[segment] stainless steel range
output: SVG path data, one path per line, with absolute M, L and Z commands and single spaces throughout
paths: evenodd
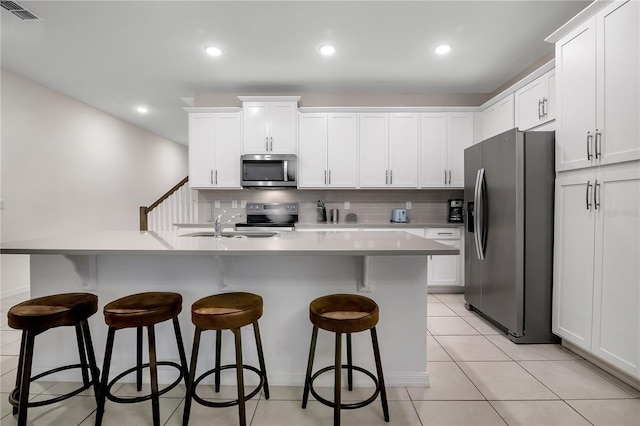
M 236 230 L 269 231 L 294 231 L 298 218 L 299 207 L 298 203 L 247 203 L 246 208 L 246 213 L 247 223 L 236 223 Z

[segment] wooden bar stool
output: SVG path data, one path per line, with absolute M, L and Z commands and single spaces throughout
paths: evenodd
M 389 414 L 378 341 L 375 327 L 379 318 L 379 308 L 373 300 L 359 295 L 345 294 L 334 294 L 317 298 L 311 302 L 309 310 L 313 329 L 302 402 L 302 409 L 306 408 L 309 392 L 321 403 L 334 408 L 334 426 L 340 425 L 340 410 L 361 408 L 373 402 L 380 393 L 385 422 L 389 422 Z M 359 371 L 370 377 L 376 386 L 372 397 L 360 402 L 345 404 L 341 403 L 341 368 L 348 368 L 348 389 L 353 390 L 353 370 Z M 377 378 L 370 372 L 352 363 L 351 333 L 370 330 L 377 373 Z M 335 365 L 322 368 L 312 375 L 318 328 L 335 333 Z M 313 382 L 319 375 L 334 369 L 334 401 L 330 401 L 318 395 L 313 386 Z M 342 365 L 342 334 L 346 334 L 347 352 L 347 364 Z
M 104 307 L 105 322 L 109 326 L 100 389 L 98 407 L 95 425 L 101 425 L 104 413 L 106 399 L 119 403 L 134 403 L 151 400 L 152 404 L 153 422 L 155 426 L 160 425 L 159 396 L 168 392 L 180 383 L 182 379 L 186 380 L 188 373 L 185 353 L 178 320 L 178 316 L 182 308 L 182 296 L 176 293 L 168 292 L 147 292 L 126 296 L 111 302 Z M 109 382 L 109 372 L 116 329 L 137 328 L 137 362 L 135 366 L 118 375 Z M 156 356 L 155 333 L 155 324 L 172 319 L 173 323 L 181 364 L 167 361 L 157 361 Z M 148 367 L 150 371 L 151 393 L 143 396 L 123 398 L 114 396 L 111 392 L 112 386 L 119 380 L 128 374 L 136 371 L 136 383 L 138 392 L 142 389 L 142 370 Z M 158 389 L 157 369 L 159 365 L 170 366 L 179 370 L 179 376 L 175 381 L 161 390 Z M 143 327 L 147 327 L 149 354 L 149 363 L 142 364 L 142 341 Z
M 252 293 L 235 292 L 214 295 L 203 298 L 195 302 L 192 306 L 192 322 L 196 326 L 192 354 L 187 392 L 183 417 L 183 426 L 188 425 L 192 399 L 203 405 L 210 407 L 225 407 L 239 405 L 239 420 L 240 426 L 246 426 L 245 401 L 255 396 L 260 390 L 264 389 L 265 398 L 269 400 L 269 393 L 267 377 L 258 323 L 263 311 L 263 301 L 261 297 Z M 238 399 L 224 402 L 215 402 L 207 401 L 198 396 L 196 389 L 198 383 L 211 374 L 215 374 L 215 391 L 219 393 L 220 385 L 220 372 L 226 369 L 236 369 Z M 195 374 L 201 333 L 206 330 L 216 330 L 216 367 L 202 374 L 195 380 Z M 260 369 L 243 364 L 241 336 L 241 327 L 253 324 Z M 235 343 L 236 363 L 227 365 L 221 366 L 221 330 L 231 330 L 235 337 Z M 245 396 L 243 374 L 244 369 L 252 371 L 258 375 L 260 381 L 256 388 Z
M 47 405 L 67 399 L 80 393 L 93 385 L 97 399 L 99 371 L 97 367 L 89 328 L 87 319 L 97 311 L 98 299 L 96 295 L 85 293 L 65 293 L 36 298 L 15 305 L 8 312 L 8 324 L 11 328 L 22 330 L 21 346 L 16 377 L 16 385 L 9 397 L 9 401 L 13 408 L 13 415 L 18 414 L 18 425 L 22 426 L 27 424 L 27 408 Z M 40 334 L 50 329 L 64 326 L 75 326 L 80 363 L 52 369 L 31 377 L 35 337 Z M 57 372 L 75 368 L 80 368 L 82 372 L 83 383 L 81 387 L 66 394 L 42 401 L 28 403 L 30 383 L 38 379 Z

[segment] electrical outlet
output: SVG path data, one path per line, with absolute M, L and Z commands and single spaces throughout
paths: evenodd
M 214 208 L 220 208 L 220 202 L 219 200 L 215 200 L 214 203 Z
M 411 201 L 407 201 L 406 204 L 406 209 L 409 210 L 412 208 L 412 203 Z
M 344 208 L 345 210 L 349 210 L 350 208 L 350 203 L 349 201 L 345 201 L 344 204 Z
M 240 207 L 242 208 L 246 208 L 246 205 L 247 201 L 245 200 L 241 200 L 241 204 Z
M 238 206 L 237 200 L 232 200 L 232 208 L 237 208 Z

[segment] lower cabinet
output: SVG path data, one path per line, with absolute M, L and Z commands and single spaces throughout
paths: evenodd
M 434 256 L 429 256 L 427 273 L 428 277 L 428 286 L 433 287 L 437 286 L 458 287 L 463 286 L 463 254 L 460 228 L 427 228 L 425 234 L 426 238 L 433 239 L 438 242 L 444 244 L 458 248 L 460 251 L 460 255 Z
M 640 378 L 640 217 L 640 163 L 635 162 L 563 173 L 556 179 L 556 207 L 553 303 L 553 332 L 562 338 L 604 360 L 631 375 Z

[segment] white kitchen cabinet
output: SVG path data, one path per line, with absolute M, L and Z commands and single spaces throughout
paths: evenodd
M 296 131 L 297 101 L 300 97 L 283 97 L 287 100 L 276 101 L 262 100 L 268 98 L 247 96 L 238 98 L 242 101 L 244 115 L 243 154 L 296 154 Z
M 357 184 L 357 114 L 351 113 L 300 113 L 299 120 L 298 188 L 319 188 L 323 187 L 336 188 L 355 188 Z
M 512 93 L 482 111 L 483 123 L 483 131 L 484 139 L 486 139 L 511 129 L 515 127 L 514 114 L 514 94 Z
M 360 117 L 359 129 L 360 147 L 359 165 L 360 187 L 379 188 L 391 187 L 402 188 L 416 188 L 418 184 L 418 150 L 420 130 L 419 115 L 414 113 L 362 113 Z
M 546 73 L 530 83 L 515 92 L 515 126 L 522 131 L 528 130 L 555 119 L 554 101 L 555 93 L 555 69 Z
M 570 173 L 562 173 L 556 181 L 556 221 L 553 302 L 553 332 L 568 341 L 592 353 L 624 371 L 640 379 L 640 271 L 638 264 L 640 253 L 640 164 L 636 162 L 575 171 Z
M 640 159 L 640 126 L 638 118 L 640 114 L 640 85 L 638 77 L 640 73 L 640 38 L 639 34 L 640 4 L 636 1 L 614 2 L 561 39 L 556 44 L 557 97 L 557 114 L 558 118 L 556 167 L 558 171 L 609 164 Z
M 460 228 L 455 228 L 426 228 L 426 238 L 432 239 L 440 243 L 457 248 L 462 252 L 458 255 L 429 256 L 428 260 L 427 281 L 428 286 L 434 287 L 437 286 L 445 286 L 449 287 L 454 286 L 458 287 L 463 285 L 462 278 L 462 264 L 463 254 Z
M 240 162 L 241 140 L 241 113 L 189 113 L 189 143 L 188 147 L 189 165 L 189 184 L 192 189 L 219 188 L 240 188 Z
M 473 113 L 426 113 L 421 116 L 421 155 L 420 168 L 421 172 L 420 185 L 423 188 L 464 187 L 464 149 L 473 144 Z

